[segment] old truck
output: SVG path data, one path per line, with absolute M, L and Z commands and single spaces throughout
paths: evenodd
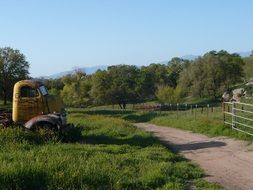
M 12 111 L 10 111 L 3 109 L 0 110 L 0 125 L 7 127 L 11 125 L 21 125 L 28 129 L 33 129 L 38 126 L 61 130 L 66 126 L 66 114 L 63 103 L 59 97 L 49 95 L 46 87 L 41 82 L 33 80 L 24 80 L 17 82 L 14 86 L 13 92 Z

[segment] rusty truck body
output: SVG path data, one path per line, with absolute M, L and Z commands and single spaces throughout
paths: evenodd
M 63 103 L 59 97 L 49 95 L 46 87 L 41 82 L 33 80 L 23 80 L 16 83 L 13 90 L 12 111 L 5 110 L 0 108 L 0 125 L 7 126 L 11 124 L 15 124 L 22 125 L 26 128 L 31 129 L 36 126 L 49 126 L 61 130 L 66 124 L 66 114 Z

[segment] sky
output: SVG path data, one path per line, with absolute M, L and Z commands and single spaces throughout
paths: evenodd
M 100 65 L 128 64 L 135 65 L 146 65 L 150 63 L 161 62 L 177 56 L 192 55 L 200 55 L 209 51 L 225 49 L 230 52 L 252 51 L 253 47 L 253 0 L 247 0 L 70 0 L 0 0 L 0 47 L 10 47 L 20 50 L 26 57 L 30 65 L 30 73 L 32 77 L 46 76 L 78 67 L 84 67 Z

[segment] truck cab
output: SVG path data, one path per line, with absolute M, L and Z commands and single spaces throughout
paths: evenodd
M 66 115 L 63 103 L 59 97 L 54 96 L 50 96 L 47 89 L 41 82 L 32 80 L 23 80 L 16 83 L 14 87 L 13 94 L 12 117 L 13 122 L 19 124 L 24 124 L 25 127 L 29 129 L 36 125 L 41 124 L 47 124 L 56 127 L 60 129 L 66 125 Z

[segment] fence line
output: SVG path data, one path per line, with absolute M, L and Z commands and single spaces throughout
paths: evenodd
M 233 129 L 241 132 L 253 136 L 253 104 L 244 103 L 236 102 L 230 103 L 232 102 L 224 102 L 223 105 L 223 117 L 224 123 L 230 125 L 232 128 Z M 229 120 L 226 119 L 226 116 L 230 117 L 229 118 Z M 239 106 L 242 108 L 241 109 L 237 107 Z
M 192 114 L 194 110 L 200 110 L 201 113 L 207 112 L 207 114 L 210 112 L 214 112 L 215 107 L 217 107 L 217 104 L 181 104 L 177 103 L 179 104 L 162 104 L 164 105 L 158 104 L 138 104 L 133 106 L 133 109 L 137 110 L 146 111 L 161 111 L 159 112 L 166 111 L 186 111 L 191 110 Z

